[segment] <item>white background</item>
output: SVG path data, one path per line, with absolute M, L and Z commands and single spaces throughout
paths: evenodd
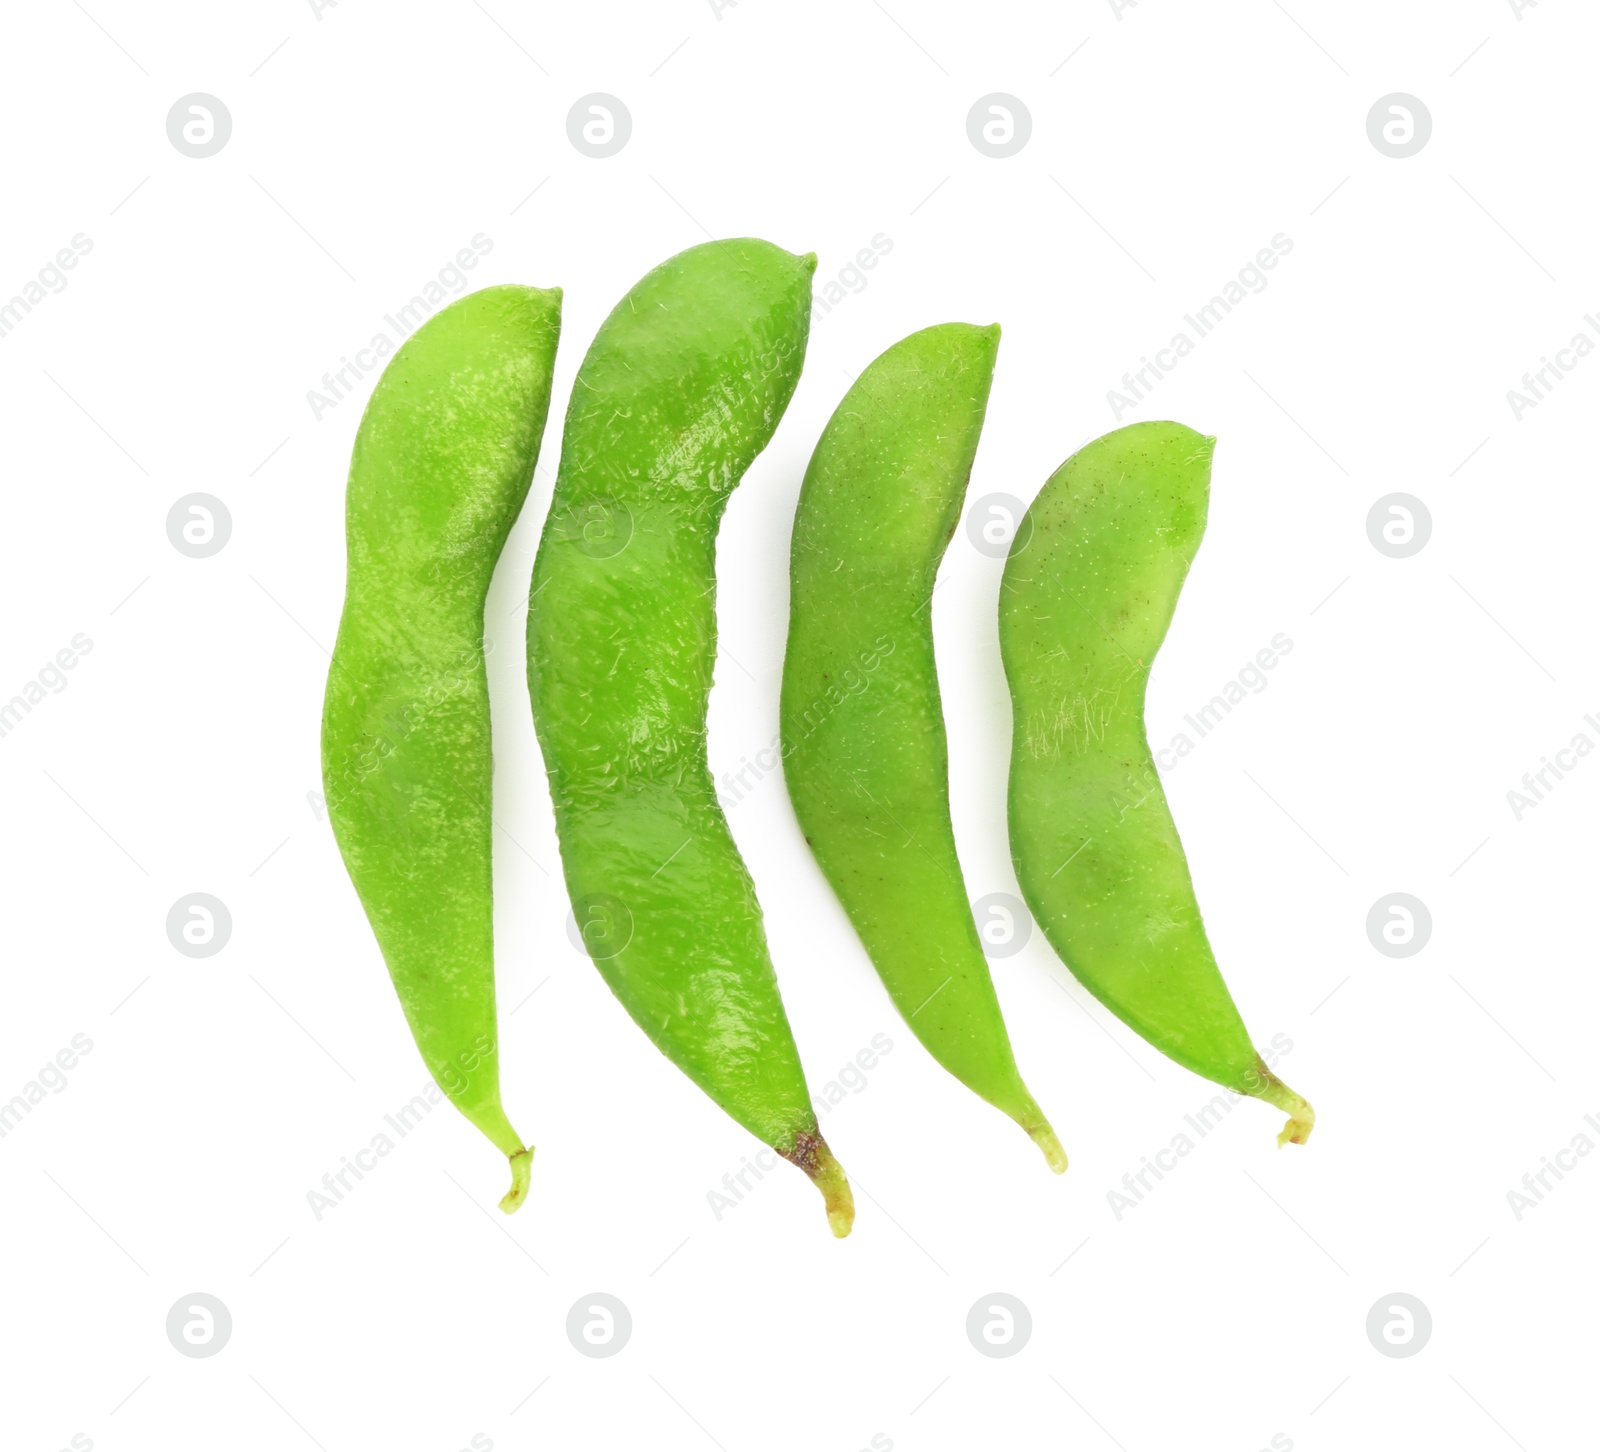
M 5 395 L 0 698 L 10 698 L 80 631 L 94 648 L 0 743 L 5 980 L 0 1095 L 9 1098 L 78 1033 L 94 1047 L 0 1144 L 5 1446 L 20 1449 L 398 1448 L 803 1449 L 1237 1449 L 1566 1448 L 1590 1442 L 1600 1157 L 1586 1157 L 1518 1221 L 1506 1194 L 1598 1116 L 1593 823 L 1600 759 L 1591 756 L 1518 822 L 1505 794 L 1600 712 L 1594 645 L 1594 357 L 1517 422 L 1504 396 L 1596 310 L 1593 69 L 1600 19 L 1575 3 L 1126 3 L 934 5 L 866 0 L 536 6 L 517 0 L 223 6 L 53 0 L 6 16 L 4 298 L 82 232 L 94 249 L 0 344 Z M 1073 1160 L 1057 1180 L 1019 1132 L 937 1069 L 898 1021 L 801 842 L 776 774 L 729 812 L 761 893 L 782 986 L 814 1090 L 881 1032 L 895 1047 L 822 1125 L 858 1189 L 853 1237 L 832 1241 L 815 1191 L 784 1166 L 717 1220 L 707 1195 L 757 1147 L 658 1056 L 567 939 L 553 830 L 521 674 L 523 602 L 573 373 L 602 316 L 645 269 L 708 236 L 755 234 L 818 256 L 821 285 L 880 233 L 894 244 L 863 288 L 817 321 L 795 402 L 729 508 L 719 555 L 722 640 L 711 726 L 719 775 L 772 741 L 786 616 L 787 530 L 808 452 L 850 378 L 897 337 L 947 318 L 1005 325 L 993 398 L 970 494 L 1030 497 L 1069 451 L 1117 422 L 1105 395 L 1279 232 L 1293 252 L 1126 420 L 1172 416 L 1219 437 L 1209 531 L 1152 682 L 1148 725 L 1158 745 L 1280 631 L 1293 652 L 1166 780 L 1219 957 L 1257 1041 L 1293 1040 L 1279 1069 L 1320 1111 L 1309 1147 L 1275 1150 L 1279 1113 L 1247 1101 L 1120 1221 L 1106 1197 L 1212 1095 L 1089 1001 L 1038 937 L 994 969 L 1021 1065 Z M 505 1104 L 538 1151 L 528 1207 L 503 1219 L 504 1162 L 458 1115 L 439 1109 L 319 1222 L 307 1198 L 425 1079 L 314 792 L 321 693 L 343 589 L 342 476 L 371 377 L 318 422 L 306 396 L 478 232 L 494 245 L 471 281 L 564 286 L 565 332 L 543 461 L 489 601 L 496 739 L 498 938 Z M 1014 891 L 1002 817 L 1009 714 L 994 638 L 999 571 L 958 531 L 935 608 L 958 832 L 971 895 Z M 594 1290 L 620 1297 L 635 1326 L 620 1355 L 586 1359 L 566 1339 L 568 1308 Z M 964 1331 L 974 1301 L 1003 1290 L 1030 1308 L 1032 1340 L 1010 1359 L 980 1357 Z M 197 890 L 227 903 L 233 936 L 214 958 L 182 957 L 165 935 L 168 908 Z M 1372 904 L 1398 890 L 1429 905 L 1433 938 L 1414 958 L 1380 956 L 1364 928 Z M 180 1357 L 164 1331 L 169 1307 L 199 1290 L 229 1307 L 232 1339 L 211 1359 Z M 191 560 L 167 542 L 168 508 L 193 491 L 223 499 L 234 531 L 220 554 Z M 967 140 L 967 110 L 991 91 L 1021 98 L 1034 128 L 1020 155 L 993 161 Z M 1368 141 L 1368 109 L 1396 90 L 1424 100 L 1435 126 L 1425 150 L 1395 161 Z M 221 97 L 234 119 L 228 146 L 198 161 L 168 142 L 167 111 L 194 90 Z M 1397 490 L 1426 502 L 1433 536 L 1411 559 L 1385 558 L 1366 536 L 1371 504 Z M 595 90 L 626 102 L 634 136 L 607 161 L 568 143 L 567 110 Z M 1432 1340 L 1406 1360 L 1373 1349 L 1368 1309 L 1395 1291 L 1427 1305 Z

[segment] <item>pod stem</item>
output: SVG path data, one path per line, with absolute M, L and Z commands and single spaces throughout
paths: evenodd
M 1041 1119 L 1035 1126 L 1023 1125 L 1030 1137 L 1042 1152 L 1051 1170 L 1056 1174 L 1063 1174 L 1068 1167 L 1068 1158 L 1053 1128 L 1046 1122 Z
M 1311 1104 L 1282 1081 L 1258 1058 L 1255 1078 L 1260 1086 L 1247 1091 L 1255 1097 L 1288 1113 L 1290 1117 L 1276 1140 L 1280 1148 L 1290 1143 L 1303 1145 L 1307 1142 L 1315 1123 L 1315 1112 Z
M 525 1201 L 531 1180 L 531 1170 L 534 1152 L 531 1147 L 522 1149 L 508 1157 L 512 1175 L 512 1186 L 499 1203 L 499 1209 L 506 1214 L 514 1213 Z
M 1017 1096 L 1007 1102 L 997 1103 L 1029 1136 L 1042 1152 L 1051 1170 L 1058 1175 L 1064 1173 L 1068 1167 L 1067 1156 L 1053 1129 L 1037 1103 L 1020 1083 Z
M 778 1153 L 804 1171 L 823 1195 L 830 1228 L 835 1237 L 842 1238 L 849 1234 L 853 1225 L 854 1209 L 853 1195 L 845 1172 L 820 1134 L 813 1131 L 801 1131 L 790 1149 L 786 1150 L 776 1147 Z

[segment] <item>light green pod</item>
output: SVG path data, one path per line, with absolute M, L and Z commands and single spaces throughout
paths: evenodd
M 333 830 L 429 1072 L 451 1100 L 509 1159 L 514 1182 L 500 1209 L 516 1210 L 527 1192 L 532 1154 L 508 1121 L 500 1102 L 493 952 L 490 717 L 483 647 L 484 605 L 493 570 L 528 490 L 546 420 L 560 323 L 560 291 L 501 285 L 468 295 L 429 319 L 394 355 L 377 384 L 357 432 L 347 490 L 348 588 L 326 690 L 322 730 L 323 785 Z
M 759 904 L 718 802 L 706 755 L 707 706 L 715 655 L 715 537 L 728 496 L 773 434 L 799 379 L 808 333 L 813 256 L 797 257 L 761 240 L 737 239 L 692 247 L 646 274 L 606 319 L 581 365 L 567 413 L 560 470 L 533 574 L 527 634 L 529 692 L 553 799 L 566 883 L 587 949 L 609 986 L 656 1046 L 736 1121 L 807 1173 L 823 1193 L 834 1234 L 847 1234 L 854 1212 L 846 1177 L 821 1136 L 767 948 Z
M 1015 711 L 1008 815 L 1015 870 L 1028 905 L 1054 948 L 1078 979 L 1110 1010 L 1174 1061 L 1232 1090 L 1261 1099 L 1291 1114 L 1278 1142 L 1305 1143 L 1315 1119 L 1311 1106 L 1275 1076 L 1257 1054 L 1219 970 L 1201 920 L 1185 855 L 1149 750 L 1143 725 L 1148 674 L 1205 528 L 1214 440 L 1170 421 L 1126 426 L 1088 444 L 1052 474 L 1019 527 L 1002 581 L 999 638 Z
M 791 617 L 783 677 L 781 719 L 785 779 L 802 831 L 904 1020 L 935 1059 L 957 1079 L 1020 1124 L 1059 1173 L 1067 1164 L 1057 1138 L 1019 1075 L 965 889 L 950 817 L 947 746 L 935 665 L 930 605 L 937 568 L 956 527 L 984 420 L 1001 330 L 951 322 L 922 330 L 893 345 L 860 375 L 828 422 L 809 464 L 795 515 L 791 561 Z

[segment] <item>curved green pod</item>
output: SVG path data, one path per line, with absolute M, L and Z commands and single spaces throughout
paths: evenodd
M 1148 422 L 1121 428 L 1087 445 L 1053 473 L 1019 527 L 1002 581 L 999 641 L 1015 710 L 1008 816 L 1014 864 L 1027 903 L 1056 952 L 1091 993 L 1146 1040 L 1183 1066 L 1232 1090 L 1264 1100 L 1291 1115 L 1278 1143 L 1305 1143 L 1315 1119 L 1311 1106 L 1272 1073 L 1256 1052 L 1216 963 L 1195 897 L 1187 861 L 1147 744 L 1144 721 L 1147 680 L 1205 527 L 1214 440 L 1173 422 Z
M 1018 1072 L 964 885 L 950 817 L 947 746 L 935 664 L 930 605 L 937 568 L 957 524 L 985 415 L 1001 330 L 949 322 L 919 331 L 890 347 L 859 376 L 827 424 L 808 466 L 795 518 L 791 559 L 791 616 L 783 678 L 781 716 L 784 775 L 802 832 L 902 1017 L 935 1059 L 958 1080 L 1021 1125 L 1058 1173 L 1067 1166 L 1060 1144 Z
M 355 440 L 347 492 L 348 587 L 326 690 L 322 728 L 323 785 L 333 830 L 429 1072 L 459 1110 L 509 1158 L 514 1182 L 500 1209 L 515 1210 L 526 1196 L 532 1155 L 501 1109 L 493 964 L 491 738 L 483 644 L 484 604 L 494 568 L 528 491 L 545 424 L 560 323 L 561 291 L 500 285 L 468 295 L 429 319 L 391 358 L 372 394 Z
M 715 655 L 715 537 L 728 496 L 775 431 L 799 378 L 807 340 L 814 256 L 797 257 L 758 239 L 740 239 L 700 245 L 670 259 L 643 277 L 604 321 L 580 368 L 566 418 L 560 470 L 533 574 L 527 632 L 529 689 L 554 805 L 566 882 L 588 951 L 613 992 L 658 1048 L 736 1121 L 806 1172 L 822 1190 L 834 1234 L 847 1234 L 854 1213 L 848 1182 L 821 1136 L 770 959 L 754 887 L 729 832 L 706 760 L 706 712 Z

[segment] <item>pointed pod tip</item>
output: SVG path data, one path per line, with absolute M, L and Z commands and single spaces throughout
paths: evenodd
M 1315 1113 L 1311 1105 L 1303 1101 L 1303 1110 L 1290 1118 L 1276 1137 L 1279 1149 L 1288 1144 L 1305 1145 L 1308 1141 L 1315 1123 Z
M 1062 1174 L 1068 1169 L 1068 1158 L 1053 1129 L 1049 1124 L 1041 1121 L 1039 1125 L 1028 1130 L 1030 1137 L 1042 1152 L 1050 1169 L 1056 1174 Z
M 530 1146 L 509 1157 L 509 1162 L 512 1173 L 512 1186 L 499 1203 L 499 1209 L 506 1214 L 514 1213 L 525 1202 L 531 1181 L 531 1169 L 534 1151 Z
M 1258 1056 L 1255 1070 L 1247 1076 L 1248 1084 L 1244 1092 L 1286 1112 L 1290 1117 L 1277 1138 L 1279 1148 L 1291 1143 L 1304 1145 L 1308 1141 L 1315 1123 L 1315 1110 L 1309 1102 L 1275 1075 Z
M 855 1211 L 852 1191 L 843 1169 L 822 1137 L 814 1131 L 803 1131 L 796 1135 L 794 1144 L 787 1150 L 774 1146 L 779 1154 L 805 1172 L 823 1196 L 830 1229 L 836 1238 L 848 1237 L 853 1225 Z

